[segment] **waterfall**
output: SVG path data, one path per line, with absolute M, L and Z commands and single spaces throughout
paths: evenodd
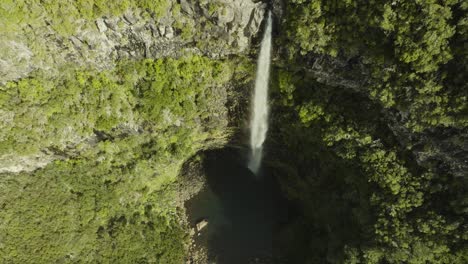
M 260 168 L 262 158 L 263 144 L 266 138 L 268 127 L 268 84 L 270 68 L 270 63 L 272 40 L 271 42 L 272 28 L 272 16 L 270 11 L 268 14 L 267 26 L 262 40 L 260 53 L 258 58 L 255 88 L 253 96 L 252 108 L 250 126 L 250 143 L 251 153 L 248 167 L 253 173 L 257 174 Z

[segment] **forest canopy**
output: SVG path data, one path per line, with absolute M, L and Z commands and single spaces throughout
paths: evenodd
M 460 156 L 459 163 L 466 159 L 466 152 L 462 151 L 468 124 L 467 49 L 467 3 L 463 1 L 372 1 L 346 0 L 340 1 L 291 0 L 286 2 L 285 18 L 281 24 L 281 34 L 277 43 L 281 62 L 277 67 L 277 97 L 279 125 L 292 122 L 291 128 L 281 127 L 277 131 L 289 147 L 283 158 L 293 165 L 283 183 L 290 197 L 305 206 L 304 222 L 296 225 L 297 230 L 312 230 L 301 239 L 302 252 L 318 252 L 313 254 L 296 252 L 298 263 L 381 263 L 467 263 L 468 257 L 467 199 L 467 171 L 448 168 L 441 160 L 450 155 L 439 148 L 448 143 Z

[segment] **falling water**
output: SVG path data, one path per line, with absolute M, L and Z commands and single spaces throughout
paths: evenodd
M 272 22 L 271 11 L 268 14 L 267 26 L 261 45 L 260 53 L 257 64 L 257 68 L 255 88 L 252 109 L 253 107 L 250 125 L 251 133 L 250 140 L 251 154 L 248 166 L 250 170 L 256 174 L 259 170 L 262 158 L 263 144 L 265 140 L 268 128 L 268 84 L 270 67 L 271 45 L 272 47 L 271 40 Z

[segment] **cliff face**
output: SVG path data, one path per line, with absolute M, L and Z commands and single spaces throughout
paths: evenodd
M 5 27 L 0 44 L 2 52 L 0 75 L 0 84 L 23 77 L 35 70 L 46 70 L 48 74 L 57 74 L 61 66 L 72 64 L 100 70 L 113 68 L 118 60 L 179 56 L 185 52 L 217 58 L 245 52 L 258 30 L 263 17 L 265 4 L 248 1 L 180 1 L 180 4 L 175 1 L 166 1 L 159 13 L 143 8 L 124 9 L 122 14 L 115 15 L 109 14 L 91 19 L 78 18 L 71 22 L 70 28 L 64 33 L 59 21 L 54 20 L 52 12 L 62 13 L 59 10 L 50 10 L 40 5 L 34 7 L 33 11 L 26 8 L 23 12 L 33 12 L 31 20 L 19 24 L 14 30 L 8 31 L 9 25 L 14 21 L 2 21 Z M 60 15 L 67 16 L 67 9 Z
M 39 4 L 24 7 L 21 12 L 31 12 L 30 17 L 9 30 L 14 22 L 5 17 L 1 22 L 5 27 L 0 44 L 2 55 L 0 59 L 0 83 L 5 86 L 22 78 L 45 78 L 58 83 L 70 78 L 67 74 L 76 69 L 99 72 L 113 72 L 118 64 L 124 61 L 137 61 L 145 59 L 177 58 L 188 54 L 202 56 L 213 59 L 223 59 L 228 56 L 246 54 L 253 38 L 259 30 L 265 8 L 265 4 L 248 1 L 180 1 L 163 1 L 158 5 L 159 10 L 138 7 L 122 9 L 120 14 L 107 14 L 89 18 L 77 16 L 70 24 L 66 31 L 55 17 L 61 8 L 54 10 Z M 35 151 L 26 154 L 14 149 L 0 151 L 0 172 L 9 172 L 30 171 L 43 166 L 60 157 L 47 150 L 53 142 L 43 142 L 42 146 Z M 95 141 L 96 134 L 92 133 L 79 134 L 73 126 L 68 126 L 69 131 L 57 132 L 61 135 L 53 144 L 56 148 L 70 152 L 79 143 Z M 9 132 L 20 122 L 18 117 L 23 114 L 38 115 L 33 110 L 41 107 L 36 104 L 29 109 L 9 109 L 5 106 L 0 112 L 0 117 L 3 122 L 3 127 L 0 139 L 5 140 L 12 136 Z M 125 125 L 131 130 L 139 130 L 137 122 L 133 120 Z M 4 11 L 11 11 L 15 8 L 6 5 Z M 67 16 L 67 9 L 63 8 L 62 15 Z M 35 130 L 35 124 L 30 124 L 29 129 Z M 34 77 L 40 75 L 44 77 Z

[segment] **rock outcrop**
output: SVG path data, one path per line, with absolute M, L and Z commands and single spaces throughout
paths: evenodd
M 68 36 L 56 32 L 46 19 L 40 24 L 23 24 L 19 32 L 2 36 L 0 43 L 0 84 L 9 81 L 24 77 L 34 70 L 46 70 L 50 74 L 57 74 L 61 66 L 70 64 L 87 67 L 91 67 L 99 70 L 112 68 L 118 60 L 147 58 L 176 57 L 188 52 L 206 55 L 213 58 L 217 58 L 245 52 L 259 29 L 267 5 L 249 0 L 235 1 L 222 0 L 208 1 L 192 1 L 182 0 L 179 5 L 175 0 L 170 2 L 170 12 L 161 18 L 142 9 L 130 9 L 120 16 L 102 17 L 92 21 L 82 19 L 74 23 L 75 32 Z

